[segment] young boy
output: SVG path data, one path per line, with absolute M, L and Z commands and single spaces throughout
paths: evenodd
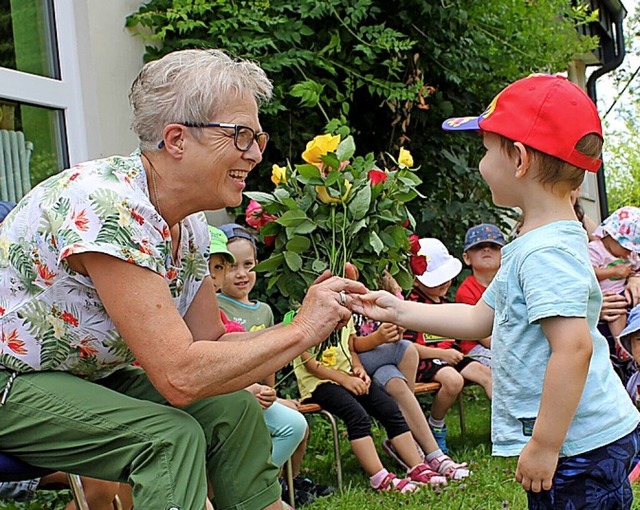
M 640 416 L 610 364 L 607 343 L 596 327 L 602 296 L 587 253 L 587 237 L 573 210 L 569 193 L 582 182 L 585 170 L 596 172 L 601 165 L 602 128 L 595 105 L 581 89 L 560 76 L 534 75 L 517 81 L 502 91 L 480 117 L 447 120 L 444 129 L 481 131 L 486 152 L 480 164 L 480 173 L 490 187 L 495 205 L 521 208 L 525 217 L 518 237 L 502 249 L 502 266 L 477 305 L 452 304 L 433 307 L 401 300 L 381 291 L 347 298 L 352 309 L 373 319 L 392 322 L 408 328 L 456 338 L 483 338 L 492 334 L 494 397 L 492 403 L 492 428 L 493 454 L 501 456 L 520 455 L 515 476 L 528 494 L 529 508 L 542 509 L 571 508 L 630 509 L 633 497 L 627 475 L 638 448 Z
M 472 272 L 461 284 L 456 293 L 455 302 L 475 305 L 479 300 L 499 269 L 501 260 L 501 249 L 506 243 L 504 236 L 497 226 L 485 223 L 469 228 L 466 233 L 464 243 L 463 261 L 471 268 Z M 487 366 L 491 366 L 490 336 L 479 341 L 461 340 L 459 346 L 463 354 L 471 356 Z
M 445 423 L 446 414 L 464 388 L 465 381 L 473 382 L 482 386 L 488 397 L 492 397 L 491 369 L 476 360 L 463 354 L 452 338 L 428 335 L 422 330 L 406 330 L 403 337 L 415 343 L 420 359 L 416 382 L 438 382 L 442 386 L 434 396 L 428 423 L 441 450 L 446 454 L 448 450 L 446 443 L 447 429 Z M 448 303 L 447 295 L 453 280 L 461 271 L 462 263 L 450 254 L 445 245 L 437 238 L 424 238 L 419 240 L 420 249 L 419 253 L 427 258 L 428 264 L 424 273 L 415 275 L 414 286 L 408 298 L 409 301 L 434 305 Z

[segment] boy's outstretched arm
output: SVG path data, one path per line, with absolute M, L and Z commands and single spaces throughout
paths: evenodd
M 557 464 L 560 450 L 579 403 L 585 384 L 592 352 L 592 340 L 586 318 L 555 317 L 541 320 L 541 325 L 551 347 L 551 353 L 545 375 L 540 406 L 532 437 L 521 453 L 516 472 L 516 480 L 527 490 L 538 492 L 550 489 Z
M 487 305 L 481 298 L 476 305 L 453 303 L 441 304 L 437 306 L 401 300 L 386 291 L 373 291 L 365 294 L 352 295 L 348 303 L 352 310 L 374 320 L 393 323 L 410 330 L 423 332 L 448 338 L 456 338 L 473 340 L 484 338 L 491 335 L 494 315 L 494 310 Z

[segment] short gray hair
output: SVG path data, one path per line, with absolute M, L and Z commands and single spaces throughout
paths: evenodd
M 273 86 L 265 73 L 256 63 L 246 60 L 232 58 L 221 50 L 209 49 L 190 49 L 172 52 L 158 60 L 147 63 L 142 69 L 132 85 L 129 98 L 133 111 L 132 128 L 138 137 L 141 150 L 155 151 L 162 139 L 162 131 L 167 124 L 185 122 L 205 123 L 211 121 L 215 115 L 236 98 L 251 94 L 259 106 L 271 98 Z

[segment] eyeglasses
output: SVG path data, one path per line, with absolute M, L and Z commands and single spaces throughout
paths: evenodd
M 187 127 L 200 128 L 213 128 L 234 129 L 234 144 L 237 149 L 243 152 L 249 151 L 254 141 L 256 142 L 261 153 L 263 153 L 266 147 L 269 137 L 268 133 L 264 132 L 260 132 L 256 133 L 251 127 L 236 124 L 220 123 L 203 123 L 183 122 L 181 124 Z

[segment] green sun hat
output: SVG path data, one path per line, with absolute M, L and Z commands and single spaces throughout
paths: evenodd
M 224 232 L 217 228 L 212 226 L 208 226 L 211 240 L 210 245 L 210 254 L 222 254 L 226 258 L 229 263 L 235 264 L 235 258 L 231 252 L 227 248 L 227 237 Z

